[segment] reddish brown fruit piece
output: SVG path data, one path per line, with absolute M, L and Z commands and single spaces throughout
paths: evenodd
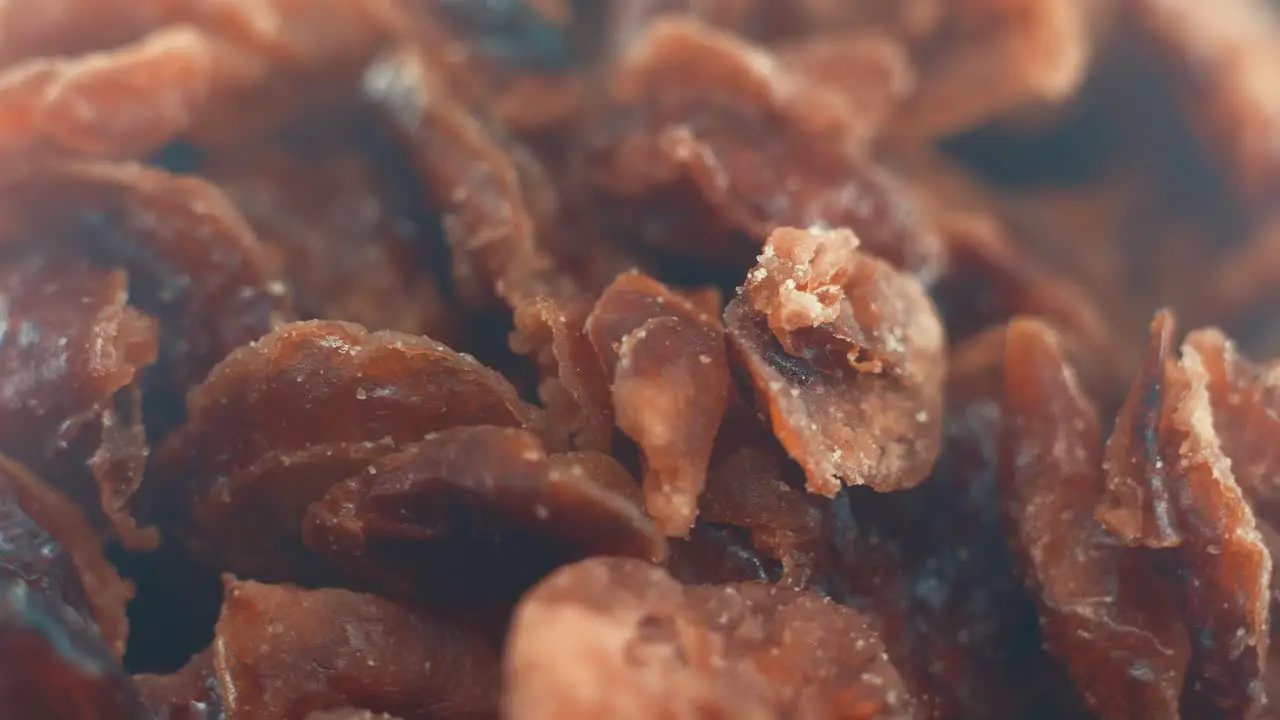
M 119 666 L 128 630 L 124 609 L 133 592 L 104 557 L 97 537 L 83 515 L 69 500 L 8 459 L 0 456 L 0 716 L 16 718 L 49 718 L 53 720 L 149 720 L 133 687 Z
M 514 351 L 532 358 L 540 370 L 539 396 L 547 410 L 548 425 L 561 444 L 588 450 L 607 452 L 612 447 L 614 419 L 609 382 L 584 328 L 591 309 L 590 302 L 584 299 L 559 299 L 544 295 L 525 299 L 513 309 L 515 330 L 511 338 L 511 346 Z
M 427 243 L 421 230 L 405 219 L 388 197 L 386 182 L 372 162 L 357 153 L 317 142 L 295 151 L 255 145 L 222 162 L 216 160 L 203 172 L 224 190 L 254 228 L 264 245 L 280 256 L 298 314 L 303 319 L 319 318 L 354 322 L 375 330 L 386 329 L 425 335 L 445 341 L 451 337 L 456 320 L 450 317 L 440 290 L 417 246 Z M 342 140 L 355 143 L 357 138 L 342 136 Z
M 7 718 L 36 718 L 51 720 L 152 720 L 127 677 L 107 650 L 93 625 L 66 605 L 33 590 L 19 579 L 0 577 L 0 714 Z
M 724 332 L 718 317 L 707 315 L 652 278 L 638 273 L 621 274 L 604 292 L 584 325 L 610 381 L 617 426 L 638 444 L 645 460 L 645 507 L 667 536 L 686 535 L 697 514 L 698 499 L 705 485 L 713 443 L 729 398 L 730 375 L 725 353 Z
M 465 0 L 440 0 L 429 3 L 376 2 L 372 5 L 382 22 L 408 43 L 420 49 L 445 82 L 450 94 L 466 105 L 492 117 L 514 132 L 529 133 L 559 129 L 580 110 L 585 98 L 583 77 L 572 71 L 575 59 L 566 30 L 572 15 L 569 5 L 561 0 L 542 0 L 498 3 L 476 3 Z
M 1192 629 L 1193 650 L 1184 709 L 1188 717 L 1250 718 L 1261 706 L 1270 629 L 1269 596 L 1273 561 L 1256 527 L 1254 516 L 1231 472 L 1231 460 L 1225 455 L 1213 419 L 1208 390 L 1208 375 L 1197 349 L 1184 344 L 1179 364 L 1166 368 L 1168 393 L 1160 415 L 1170 434 L 1160 447 L 1164 464 L 1178 471 L 1180 481 L 1173 485 L 1173 505 L 1185 530 L 1183 542 L 1175 549 L 1186 625 Z
M 288 325 L 229 355 L 188 398 L 189 422 L 158 450 L 154 468 L 160 492 L 184 507 L 186 536 L 233 566 L 268 562 L 278 567 L 291 550 L 273 544 L 270 539 L 281 532 L 296 539 L 305 508 L 334 483 L 346 478 L 392 447 L 454 425 L 489 424 L 543 429 L 541 412 L 521 401 L 507 380 L 473 360 L 427 338 L 386 331 L 372 332 L 350 323 L 314 321 Z M 274 514 L 274 522 L 249 530 L 242 522 L 247 508 L 253 516 Z
M 397 450 L 399 444 L 389 436 L 378 441 L 319 443 L 297 450 L 269 451 L 248 466 L 235 471 L 227 482 L 215 484 L 206 496 L 197 496 L 191 507 L 191 519 L 183 531 L 189 549 L 243 575 L 270 581 L 291 581 L 319 586 L 334 584 L 338 577 L 332 563 L 310 551 L 302 540 L 303 522 L 309 507 L 332 487 L 362 471 L 378 459 Z
M 146 380 L 148 423 L 164 430 L 178 410 L 170 406 L 230 351 L 259 337 L 291 312 L 279 272 L 237 210 L 216 187 L 194 177 L 179 177 L 145 166 L 132 164 L 70 163 L 44 166 L 25 175 L 19 184 L 6 189 L 0 202 L 0 215 L 7 225 L 0 241 L 0 250 L 82 256 L 95 265 L 125 269 L 130 283 L 130 303 L 160 321 L 159 361 Z
M 505 669 L 505 707 L 512 719 L 613 717 L 621 719 L 661 717 L 808 718 L 909 718 L 914 707 L 874 630 L 860 614 L 812 594 L 755 584 L 683 588 L 661 570 L 635 560 L 598 558 L 559 570 L 528 594 L 518 606 L 510 634 Z
M 157 26 L 157 3 L 137 0 L 103 0 L 91 6 L 83 2 L 64 2 L 44 5 L 39 12 L 34 12 L 20 0 L 4 0 L 0 5 L 0 27 L 4 28 L 3 49 L 0 53 L 0 68 L 37 56 L 71 56 L 119 46 L 141 37 Z M 89 6 L 102 13 L 102 17 L 90 17 Z M 169 4 L 174 0 L 157 0 L 161 4 Z
M 1152 323 L 1149 356 L 1134 383 L 1108 447 L 1108 496 L 1098 509 L 1098 518 L 1129 544 L 1171 548 L 1171 560 L 1177 567 L 1185 621 L 1192 630 L 1192 659 L 1184 705 L 1187 716 L 1251 717 L 1260 704 L 1270 622 L 1271 557 L 1241 488 L 1235 482 L 1232 463 L 1216 428 L 1211 395 L 1215 374 L 1221 379 L 1223 354 L 1218 353 L 1208 366 L 1194 345 L 1186 344 L 1176 365 L 1172 353 L 1174 325 L 1171 313 L 1163 312 Z M 1201 335 L 1200 343 L 1212 351 L 1211 335 Z
M 745 404 L 734 400 L 720 429 L 708 474 L 706 491 L 700 504 L 700 518 L 707 523 L 744 530 L 750 535 L 750 552 L 781 563 L 780 585 L 805 590 L 827 569 L 822 563 L 828 531 L 827 514 L 831 506 L 828 500 L 805 492 L 803 471 L 796 465 Z M 764 574 L 748 579 L 766 579 Z
M 1219 435 L 1223 451 L 1230 460 L 1232 473 L 1237 483 L 1254 505 L 1255 510 L 1261 517 L 1280 518 L 1280 478 L 1276 475 L 1280 464 L 1280 373 L 1276 372 L 1277 364 L 1255 365 L 1239 355 L 1234 343 L 1216 329 L 1201 329 L 1190 333 L 1184 343 L 1199 355 L 1206 375 L 1207 389 L 1213 412 L 1213 423 Z
M 222 48 L 227 58 L 220 70 L 215 95 L 199 115 L 189 136 L 201 146 L 216 150 L 240 146 L 284 128 L 301 117 L 315 117 L 352 102 L 362 71 L 396 31 L 388 27 L 375 10 L 382 0 L 358 2 L 347 0 L 256 0 L 225 3 L 180 0 L 186 6 L 172 11 L 176 21 L 193 23 Z
M 1139 0 L 1124 5 L 1134 21 L 1135 36 L 1146 43 L 1176 82 L 1184 110 L 1190 114 L 1203 141 L 1238 192 L 1247 199 L 1262 203 L 1270 202 L 1280 188 L 1280 149 L 1273 139 L 1280 130 L 1280 92 L 1275 83 L 1275 69 L 1280 62 L 1280 26 L 1273 9 L 1261 0 L 1238 0 L 1211 8 L 1193 0 Z
M 20 156 L 138 157 L 178 136 L 196 136 L 201 142 L 223 146 L 266 133 L 294 117 L 345 100 L 361 68 L 384 43 L 390 31 L 372 8 L 379 3 L 342 0 L 258 0 L 214 3 L 186 0 L 99 1 L 46 3 L 37 14 L 9 0 L 0 5 L 6 48 L 0 52 L 0 64 L 7 64 L 30 52 L 33 57 L 5 68 L 0 78 L 0 95 L 23 113 L 13 113 L 6 127 L 13 137 L 0 140 L 0 148 L 9 142 Z M 76 51 L 93 53 L 76 58 Z
M 511 600 L 557 566 L 593 555 L 631 556 L 658 563 L 666 556 L 666 543 L 636 502 L 635 483 L 615 460 L 592 452 L 548 456 L 536 437 L 522 430 L 491 427 L 469 427 L 441 431 L 379 460 L 362 473 L 333 487 L 307 514 L 305 532 L 308 545 L 380 591 L 402 597 L 459 600 L 470 603 L 480 600 Z
M 408 154 L 409 159 L 441 213 L 446 215 L 445 232 L 453 253 L 454 278 L 471 301 L 476 293 L 493 293 L 506 300 L 525 289 L 521 282 L 509 288 L 499 284 L 509 280 L 535 278 L 550 269 L 549 258 L 540 252 L 531 189 L 524 187 L 519 165 L 512 156 L 514 142 L 496 126 L 473 113 L 452 95 L 437 70 L 416 47 L 402 47 L 381 57 L 365 74 L 363 91 Z
M 903 107 L 891 129 L 897 140 L 915 143 L 950 136 L 1019 111 L 1065 101 L 1079 86 L 1087 72 L 1093 43 L 1088 28 L 1087 2 L 1076 0 L 975 0 L 963 3 L 933 2 L 937 25 L 929 35 L 913 45 L 914 58 L 919 68 L 919 89 Z
M 792 129 L 811 134 L 810 140 L 822 137 L 846 139 L 851 131 L 843 99 L 821 92 L 804 78 L 788 74 L 769 51 L 731 34 L 686 17 L 669 16 L 655 19 L 626 51 L 620 61 L 612 85 L 614 98 L 623 104 L 653 102 L 652 110 L 669 112 L 684 109 L 698 98 L 703 102 L 716 99 L 741 100 L 746 107 L 775 114 L 796 125 Z M 700 91 L 719 91 L 719 97 L 705 95 L 694 97 Z M 676 70 L 684 70 L 683 76 L 672 75 Z M 806 108 L 796 107 L 806 101 L 811 104 Z M 679 76 L 684 83 L 671 82 Z
M 540 429 L 540 411 L 520 401 L 510 383 L 475 360 L 430 339 L 389 331 L 371 332 L 356 324 L 332 321 L 308 321 L 286 325 L 229 355 L 188 398 L 191 421 L 167 442 L 161 458 L 185 464 L 210 476 L 247 466 L 268 452 L 299 450 L 321 443 L 372 442 L 388 436 L 400 442 L 415 440 L 429 432 L 458 424 L 486 423 Z M 316 418 L 319 407 L 329 416 L 347 419 L 336 424 Z
M 644 26 L 665 14 L 684 14 L 762 41 L 804 47 L 842 44 L 847 53 L 852 43 L 870 33 L 882 34 L 910 50 L 909 58 L 920 78 L 906 113 L 898 113 L 893 127 L 901 138 L 915 144 L 958 133 L 1029 107 L 1062 100 L 1079 85 L 1090 58 L 1094 38 L 1090 34 L 1105 3 L 1069 0 L 979 0 L 958 4 L 940 0 L 804 0 L 781 3 L 770 0 L 633 0 L 621 3 L 613 25 L 618 47 L 634 40 Z
M 666 18 L 654 22 L 624 56 L 611 82 L 614 100 L 621 108 L 595 143 L 593 179 L 609 194 L 625 198 L 661 197 L 661 192 L 691 187 L 703 204 L 687 218 L 662 216 L 679 224 L 662 232 L 675 252 L 722 260 L 740 244 L 734 233 L 742 233 L 757 245 L 780 227 L 848 227 L 858 234 L 870 252 L 927 281 L 936 277 L 944 262 L 944 249 L 937 235 L 922 223 L 912 199 L 893 176 L 866 158 L 859 145 L 867 128 L 852 127 L 845 101 L 827 87 L 792 76 L 771 54 L 723 32 L 687 20 Z M 711 215 L 726 233 L 705 234 L 706 221 L 697 215 Z M 703 235 L 691 235 L 680 228 L 700 227 L 692 218 L 702 220 Z M 699 237 L 697 244 L 685 242 L 687 237 Z
M 806 40 L 782 45 L 777 50 L 778 59 L 789 72 L 816 86 L 823 86 L 834 96 L 844 101 L 852 139 L 860 145 L 871 145 L 897 118 L 900 107 L 918 87 L 915 69 L 902 43 L 874 30 L 859 28 L 851 31 L 816 35 Z
M 14 581 L 9 591 L 41 596 L 54 606 L 65 606 L 92 636 L 99 637 L 106 650 L 116 662 L 123 656 L 128 630 L 125 608 L 133 594 L 133 588 L 121 578 L 103 555 L 99 540 L 81 512 L 64 496 L 42 482 L 20 465 L 0 455 L 0 581 Z
M 1005 535 L 998 480 L 1005 344 L 1004 327 L 996 327 L 954 348 L 948 360 L 944 449 L 929 478 L 918 487 L 895 493 L 876 493 L 864 488 L 849 489 L 833 501 L 824 535 L 834 547 L 835 559 L 817 564 L 819 588 L 855 607 L 864 608 L 880 622 L 888 652 L 920 704 L 922 718 L 1078 718 L 1084 713 L 1075 687 L 1045 650 L 1036 609 L 1026 592 Z
M 1021 557 L 1028 587 L 1039 603 L 1041 621 L 1050 650 L 1066 665 L 1084 699 L 1102 718 L 1178 717 L 1189 652 L 1188 637 L 1146 555 L 1119 544 L 1096 523 L 1092 512 L 1105 489 L 1101 469 L 1101 436 L 1095 410 L 1081 392 L 1053 332 L 1038 320 L 1016 319 L 1008 326 L 1004 374 L 1004 446 L 1001 473 L 1004 505 L 1014 549 Z
M 34 58 L 0 70 L 0 156 L 19 167 L 28 162 L 60 158 L 130 158 L 148 153 L 189 128 L 214 91 L 219 70 L 228 70 L 226 50 L 190 26 L 165 27 L 125 48 L 77 57 Z
M 902 103 L 916 90 L 915 70 L 903 43 L 885 28 L 869 23 L 845 23 L 846 18 L 816 20 L 815 32 L 795 32 L 811 8 L 750 0 L 657 0 L 621 3 L 613 18 L 613 31 L 621 37 L 615 46 L 622 48 L 639 39 L 643 42 L 646 24 L 671 22 L 660 17 L 689 16 L 705 24 L 763 40 L 780 40 L 769 49 L 774 50 L 780 66 L 797 87 L 813 87 L 813 94 L 805 93 L 805 101 L 816 100 L 823 109 L 841 113 L 851 140 L 864 147 L 876 139 Z M 864 2 L 855 4 L 860 10 L 868 4 Z M 833 3 L 844 6 L 846 12 L 850 3 Z
M 498 139 L 498 129 L 487 126 L 454 98 L 425 57 L 413 48 L 403 48 L 382 58 L 367 71 L 364 83 L 365 95 L 373 102 L 409 154 L 410 159 L 440 211 L 446 216 L 445 231 L 453 253 L 453 270 L 458 286 L 495 294 L 508 302 L 524 291 L 526 282 L 550 270 L 550 260 L 537 246 L 537 229 L 526 199 L 519 172 Z
M 749 528 L 753 543 L 728 544 L 720 562 L 736 560 L 748 568 L 761 566 L 759 554 L 783 559 L 782 582 L 803 582 L 872 610 L 883 625 L 891 656 L 921 701 L 923 717 L 1017 717 L 1055 712 L 1072 718 L 1074 690 L 1060 680 L 1041 650 L 1034 608 L 1024 599 L 1020 580 L 1012 572 L 995 500 L 995 470 L 998 452 L 1000 375 L 1004 346 L 1003 331 L 976 338 L 951 360 L 948 383 L 947 449 L 929 481 L 903 493 L 848 493 L 834 514 L 825 499 L 803 496 L 794 489 L 796 469 L 770 451 L 770 444 L 742 431 L 731 412 L 717 444 L 725 459 L 715 461 L 701 513 L 704 520 Z M 689 548 L 674 544 L 672 569 L 691 579 L 704 581 L 704 563 L 690 562 Z M 822 545 L 833 538 L 841 558 L 835 563 L 823 553 Z
M 857 249 L 857 240 L 847 231 L 815 232 L 784 228 L 774 233 L 741 292 L 725 311 L 726 331 L 780 442 L 805 471 L 810 491 L 832 496 L 844 485 L 868 485 L 879 491 L 901 490 L 921 483 L 937 458 L 941 443 L 943 377 L 945 368 L 944 331 L 924 290 L 916 281 Z
M 1165 410 L 1168 378 L 1167 367 L 1173 362 L 1174 322 L 1171 312 L 1161 311 L 1152 322 L 1149 346 L 1139 375 L 1134 381 L 1106 446 L 1104 470 L 1107 482 L 1107 490 L 1095 513 L 1100 523 L 1128 544 L 1156 548 L 1176 547 L 1183 539 L 1182 517 L 1176 506 L 1177 485 L 1183 482 L 1181 467 L 1165 465 L 1163 450 L 1173 441 L 1174 428 L 1169 427 Z
M 130 513 L 130 500 L 140 484 L 148 450 L 141 424 L 139 386 L 141 370 L 155 361 L 157 352 L 156 323 L 125 304 L 127 280 L 123 272 L 93 269 L 77 259 L 55 254 L 55 258 L 15 260 L 0 267 L 0 368 L 0 450 L 53 482 L 83 509 L 99 533 L 115 535 L 135 549 L 155 544 L 155 532 L 138 528 Z
M 591 350 L 582 328 L 591 304 L 568 277 L 557 273 L 551 256 L 540 246 L 540 235 L 550 229 L 537 226 L 537 189 L 528 187 L 519 162 L 512 158 L 521 151 L 493 125 L 487 125 L 451 96 L 432 64 L 416 49 L 403 48 L 380 59 L 365 75 L 365 93 L 408 151 L 410 159 L 445 220 L 445 235 L 452 251 L 453 278 L 460 295 L 471 304 L 483 304 L 491 295 L 501 299 L 515 316 L 512 349 L 535 360 L 541 375 L 540 394 L 565 438 L 581 449 L 608 450 L 612 418 L 607 383 L 591 358 Z
M 1280 533 L 1275 528 L 1280 516 L 1280 484 L 1276 480 L 1276 468 L 1280 468 L 1280 398 L 1280 377 L 1275 373 L 1276 364 L 1256 365 L 1239 355 L 1234 343 L 1215 328 L 1191 331 L 1184 343 L 1199 354 L 1206 376 L 1206 386 L 1213 412 L 1213 422 L 1225 454 L 1231 461 L 1232 474 L 1254 510 L 1257 528 L 1273 559 L 1270 591 L 1273 616 L 1280 597 L 1280 573 L 1275 572 L 1274 561 L 1280 551 Z M 1279 675 L 1273 663 L 1269 663 L 1268 675 Z M 1271 703 L 1280 695 L 1267 691 L 1267 697 Z
M 624 39 L 634 35 L 647 24 L 665 15 L 690 15 L 705 23 L 770 42 L 800 38 L 820 37 L 853 28 L 873 28 L 916 40 L 936 31 L 942 19 L 945 0 L 863 0 L 853 3 L 836 0 L 802 0 L 780 4 L 771 0 L 622 0 L 615 22 Z
M 226 713 L 222 697 L 222 687 L 214 670 L 212 649 L 206 649 L 194 657 L 178 671 L 167 675 L 136 675 L 133 679 L 142 700 L 154 720 L 225 720 Z
M 228 580 L 224 605 L 217 627 L 212 660 L 228 716 L 241 720 L 272 720 L 305 718 L 309 712 L 354 707 L 392 714 L 407 720 L 491 717 L 496 709 L 499 657 L 489 640 L 463 622 L 410 609 L 383 599 L 341 590 L 311 590 Z
M 19 0 L 2 0 L 0 4 L 0 27 L 4 28 L 4 49 L 0 53 L 0 66 L 36 56 L 68 56 L 108 49 L 131 42 L 153 30 L 170 24 L 193 24 L 230 35 L 239 34 L 245 39 L 270 35 L 274 31 L 276 38 L 302 35 L 294 41 L 310 40 L 312 44 L 321 44 L 329 38 L 317 28 L 315 20 L 300 12 L 315 9 L 315 15 L 328 20 L 330 34 L 352 31 L 351 12 L 343 18 L 345 23 L 335 21 L 343 8 L 355 5 L 344 0 L 310 0 L 300 3 L 293 0 L 253 0 L 249 2 L 210 3 L 199 0 L 68 0 L 41 5 L 40 12 L 33 12 Z M 300 49 L 281 45 L 275 49 L 282 54 Z M 289 14 L 289 23 L 280 22 L 279 14 Z

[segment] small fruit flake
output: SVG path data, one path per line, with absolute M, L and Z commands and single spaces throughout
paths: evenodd
M 856 612 L 814 595 L 760 584 L 725 585 L 684 588 L 662 571 L 636 561 L 600 558 L 563 568 L 532 590 L 516 609 L 505 668 L 507 687 L 505 702 L 509 716 L 521 719 L 610 717 L 633 718 L 693 716 L 687 707 L 718 717 L 911 718 L 911 702 L 873 629 Z
M 932 305 L 920 283 L 859 250 L 857 239 L 847 231 L 824 232 L 783 229 L 774 232 L 740 294 L 725 310 L 725 326 L 737 357 L 751 378 L 758 403 L 788 453 L 805 469 L 810 491 L 833 497 L 843 484 L 864 485 L 886 491 L 910 488 L 924 480 L 941 446 L 942 384 L 945 371 L 944 333 Z
M 1280 607 L 1280 377 L 1280 8 L 1267 0 L 500 0 L 0 0 L 0 718 L 19 720 L 367 720 L 599 718 L 1200 720 L 1280 717 L 1272 607 Z

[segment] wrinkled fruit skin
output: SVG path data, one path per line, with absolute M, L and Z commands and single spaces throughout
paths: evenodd
M 1160 592 L 1161 581 L 1143 557 L 1111 537 L 1093 518 L 1093 510 L 1104 491 L 1101 462 L 1101 438 L 1096 411 L 1082 393 L 1054 332 L 1038 321 L 1019 318 L 1009 325 L 1004 368 L 1005 447 L 1001 467 L 1001 481 L 1008 525 L 1024 564 L 1027 584 L 1041 606 L 1040 615 L 1051 650 L 1063 661 L 1087 700 L 1104 717 L 1177 716 L 1188 662 L 1189 638 L 1176 619 L 1176 610 Z M 1110 599 L 1099 606 L 1096 597 Z
M 919 282 L 858 251 L 858 240 L 847 231 L 820 232 L 783 229 L 773 233 L 741 293 L 725 310 L 725 323 L 732 346 L 755 391 L 758 405 L 768 416 L 776 437 L 806 472 L 809 491 L 833 497 L 842 485 L 866 485 L 881 491 L 901 490 L 919 484 L 927 475 L 940 451 L 945 342 L 942 327 Z
M 1267 0 L 232 0 L 0 0 L 0 720 L 874 720 L 1263 720 L 1280 717 L 1280 650 L 1271 642 L 1280 588 L 1280 319 L 1280 7 Z
M 140 385 L 142 371 L 157 359 L 157 327 L 153 320 L 127 305 L 127 277 L 123 272 L 98 270 L 69 257 L 50 260 L 28 259 L 0 270 L 0 300 L 8 309 L 0 329 L 0 370 L 6 378 L 0 391 L 0 450 L 53 481 L 85 511 L 104 535 L 115 534 L 134 548 L 155 544 L 155 535 L 137 527 L 131 513 L 131 499 L 141 483 L 148 450 L 141 422 Z
M 491 427 L 469 427 L 444 430 L 379 459 L 359 474 L 329 489 L 309 510 L 303 524 L 308 547 L 333 559 L 387 594 L 439 600 L 450 593 L 437 585 L 440 577 L 465 578 L 461 585 L 472 603 L 483 597 L 514 598 L 559 564 L 597 554 L 635 557 L 655 563 L 666 559 L 666 542 L 636 502 L 635 481 L 610 458 L 585 452 L 548 456 L 536 437 L 523 430 Z
M 714 440 L 729 399 L 730 376 L 724 341 L 724 330 L 717 318 L 706 314 L 653 279 L 634 273 L 619 276 L 602 294 L 586 324 L 586 330 L 610 380 L 617 424 L 642 450 L 647 468 L 645 482 L 646 509 L 669 535 L 684 535 L 695 520 L 699 496 L 704 488 Z
M 146 719 L 142 703 L 119 665 L 128 629 L 124 609 L 133 592 L 102 555 L 98 539 L 81 512 L 65 497 L 10 460 L 0 457 L 0 710 L 6 717 L 95 718 Z
M 291 580 L 304 572 L 323 573 L 301 547 L 301 523 L 310 503 L 320 499 L 328 487 L 351 476 L 401 444 L 456 424 L 495 424 L 543 430 L 540 410 L 523 403 L 507 380 L 472 359 L 426 337 L 386 331 L 371 332 L 357 325 L 326 320 L 289 324 L 228 356 L 188 398 L 188 423 L 169 438 L 156 454 L 155 475 L 175 502 L 187 503 L 181 528 L 193 545 L 241 571 Z M 251 530 L 238 533 L 224 531 L 238 523 Z M 347 417 L 347 422 L 331 422 L 330 417 Z M 293 408 L 287 417 L 278 413 L 282 408 Z
M 635 561 L 596 558 L 560 570 L 534 589 L 516 610 L 505 668 L 508 712 L 513 718 L 588 717 L 693 717 L 708 713 L 717 717 L 792 717 L 909 718 L 912 704 L 874 631 L 856 613 L 816 596 L 786 589 L 753 584 L 684 588 L 660 570 Z M 611 684 L 613 693 L 596 691 Z M 584 672 L 593 682 L 581 683 Z

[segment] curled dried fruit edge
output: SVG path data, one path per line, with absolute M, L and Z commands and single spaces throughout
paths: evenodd
M 0 0 L 0 718 L 20 720 L 352 720 L 652 718 L 999 720 L 1027 717 L 1259 720 L 1280 715 L 1272 609 L 1280 606 L 1280 380 L 1274 278 L 1280 277 L 1280 8 L 1268 0 L 603 0 L 232 0 Z M 1179 342 L 1175 316 L 1197 327 Z

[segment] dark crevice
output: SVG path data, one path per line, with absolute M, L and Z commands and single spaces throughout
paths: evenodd
M 193 560 L 177 543 L 169 539 L 154 554 L 130 554 L 115 546 L 107 548 L 108 556 L 124 577 L 134 583 L 137 592 L 128 609 L 130 629 L 124 667 L 131 673 L 166 673 L 178 670 L 195 654 L 206 648 L 212 640 L 222 598 L 222 588 L 218 573 Z

